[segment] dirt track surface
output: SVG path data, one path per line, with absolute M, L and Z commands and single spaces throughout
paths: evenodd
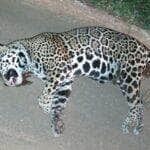
M 73 86 L 73 91 L 69 102 L 65 112 L 64 118 L 66 125 L 66 129 L 63 135 L 58 138 L 53 138 L 50 129 L 49 120 L 49 116 L 44 114 L 38 107 L 37 97 L 40 95 L 42 84 L 38 79 L 32 78 L 33 84 L 17 88 L 4 87 L 1 81 L 0 88 L 0 150 L 40 150 L 44 149 L 59 150 L 120 150 L 150 150 L 150 109 L 145 109 L 144 131 L 139 136 L 135 136 L 131 134 L 127 135 L 123 135 L 120 129 L 120 125 L 127 112 L 128 109 L 126 101 L 117 87 L 110 84 L 101 85 L 91 80 L 85 78 L 77 79 Z M 100 25 L 109 27 L 135 36 L 149 47 L 150 47 L 150 36 L 149 31 L 145 31 L 134 26 L 129 26 L 123 22 L 103 12 L 93 9 L 87 7 L 77 1 L 61 0 L 21 0 L 23 1 L 15 0 L 0 0 L 0 43 L 5 43 L 9 41 L 33 35 L 34 34 L 47 31 L 56 32 L 67 30 L 75 27 L 93 25 Z M 145 80 L 142 86 L 144 90 L 149 89 L 150 80 Z

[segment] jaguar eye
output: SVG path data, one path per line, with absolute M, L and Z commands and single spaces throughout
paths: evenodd
M 25 57 L 25 55 L 21 52 L 19 52 L 18 56 L 21 57 Z
M 19 67 L 24 68 L 26 66 L 22 63 L 21 62 L 19 58 L 18 57 L 17 62 L 19 66 Z

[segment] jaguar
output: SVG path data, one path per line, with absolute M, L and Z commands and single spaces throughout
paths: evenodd
M 63 111 L 71 94 L 72 84 L 75 78 L 82 76 L 88 77 L 100 83 L 112 82 L 120 88 L 124 96 L 126 97 L 129 110 L 126 117 L 121 126 L 124 133 L 133 132 L 136 136 L 142 130 L 143 124 L 143 113 L 144 109 L 143 105 L 143 101 L 140 95 L 140 88 L 142 75 L 147 66 L 150 62 L 150 53 L 149 49 L 135 38 L 126 34 L 108 28 L 97 26 L 93 26 L 89 27 L 82 27 L 58 33 L 45 32 L 26 38 L 13 41 L 6 44 L 0 44 L 0 72 L 5 85 L 10 86 L 17 86 L 21 85 L 26 81 L 29 74 L 32 74 L 40 79 L 44 82 L 44 86 L 40 96 L 38 98 L 39 105 L 43 110 L 44 112 L 49 114 L 53 134 L 57 137 L 62 134 L 64 130 Z

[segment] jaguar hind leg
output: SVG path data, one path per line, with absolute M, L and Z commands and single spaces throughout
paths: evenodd
M 137 74 L 136 72 L 132 71 L 133 70 L 127 72 L 125 69 L 125 66 L 124 69 L 121 70 L 120 77 L 120 87 L 122 91 L 126 97 L 128 102 L 129 107 L 129 111 L 127 116 L 123 123 L 122 124 L 122 129 L 124 133 L 129 133 L 132 129 L 132 131 L 135 135 L 140 134 L 138 133 L 142 130 L 143 124 L 143 111 L 144 111 L 142 99 L 140 97 L 140 86 L 141 78 L 140 73 Z M 137 67 L 136 71 L 138 69 Z
M 143 105 L 141 104 L 139 104 L 133 107 L 130 107 L 130 109 L 126 118 L 122 124 L 122 127 L 123 133 L 129 133 L 130 130 L 132 130 L 135 135 L 138 135 L 141 130 L 142 132 L 143 124 Z

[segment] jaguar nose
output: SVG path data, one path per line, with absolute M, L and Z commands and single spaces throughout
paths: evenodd
M 14 78 L 18 77 L 18 74 L 15 69 L 9 69 L 7 73 L 6 72 L 5 77 L 8 81 L 10 78 L 11 77 L 16 77 Z

